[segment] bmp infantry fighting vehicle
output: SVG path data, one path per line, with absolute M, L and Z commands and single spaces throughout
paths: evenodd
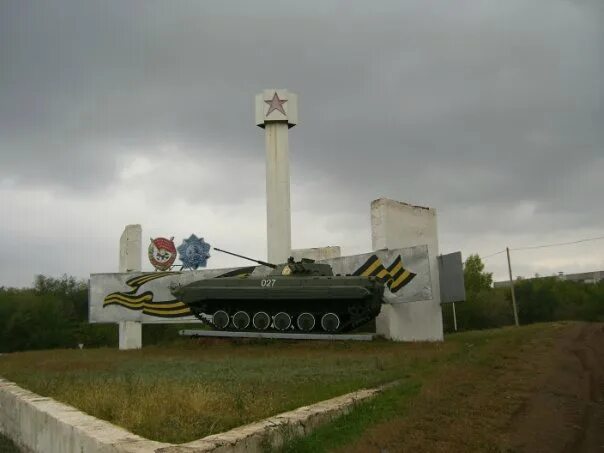
M 276 265 L 215 248 L 220 251 L 270 267 L 272 271 L 267 276 L 235 276 L 202 279 L 184 286 L 171 287 L 172 294 L 188 306 L 197 318 L 219 330 L 250 331 L 313 332 L 325 332 L 332 333 L 349 331 L 375 318 L 379 313 L 383 301 L 384 283 L 375 277 L 334 275 L 330 265 L 317 263 L 307 258 L 297 262 L 291 257 L 287 263 Z

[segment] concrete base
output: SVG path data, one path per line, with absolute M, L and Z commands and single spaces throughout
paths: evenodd
M 120 321 L 119 324 L 119 349 L 122 350 L 134 349 L 138 349 L 142 348 L 142 323 L 133 321 Z
M 387 199 L 378 199 L 371 203 L 372 241 L 373 250 L 402 248 L 426 244 L 428 248 L 432 289 L 432 300 L 393 305 L 384 305 L 380 314 L 376 320 L 376 329 L 378 334 L 383 335 L 387 338 L 398 341 L 442 341 L 444 336 L 440 300 L 440 285 L 439 281 L 437 224 L 436 211 L 431 208 L 416 206 Z
M 383 305 L 380 315 L 376 319 L 376 332 L 381 335 L 389 339 L 396 341 L 441 341 L 443 340 L 441 311 L 438 312 L 441 316 L 435 314 L 434 309 L 431 305 L 425 301 L 393 305 Z
M 373 341 L 375 334 L 314 334 L 292 333 L 264 332 L 238 332 L 220 331 L 198 330 L 182 330 L 178 333 L 183 336 L 211 337 L 234 338 L 254 338 L 277 339 L 304 340 L 324 340 L 335 341 L 339 340 L 354 341 Z

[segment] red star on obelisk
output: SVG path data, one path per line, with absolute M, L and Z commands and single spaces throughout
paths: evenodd
M 280 112 L 285 116 L 286 116 L 286 112 L 284 111 L 283 104 L 287 102 L 287 100 L 280 100 L 276 92 L 275 92 L 273 97 L 272 100 L 268 101 L 263 101 L 270 106 L 269 107 L 267 114 L 266 112 L 266 116 L 269 116 L 274 110 L 278 110 Z

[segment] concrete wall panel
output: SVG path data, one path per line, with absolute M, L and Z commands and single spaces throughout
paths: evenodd
M 167 323 L 198 322 L 197 318 L 186 312 L 186 306 L 175 299 L 170 292 L 170 284 L 179 283 L 184 285 L 203 278 L 211 278 L 232 271 L 238 268 L 203 270 L 179 272 L 156 272 L 144 273 L 140 272 L 95 274 L 90 275 L 89 304 L 89 322 L 94 323 L 105 323 L 127 321 L 136 321 L 146 323 Z M 157 302 L 170 302 L 174 303 L 173 310 L 165 310 L 167 316 L 155 316 L 147 313 L 144 307 Z M 137 296 L 150 292 L 151 296 L 150 300 L 128 303 L 129 295 L 134 290 L 133 296 L 136 300 Z M 116 299 L 139 309 L 129 309 L 120 304 L 106 305 L 112 294 L 117 294 Z M 155 278 L 141 284 L 135 283 L 137 278 L 143 278 L 147 276 Z
M 143 268 L 141 266 L 142 254 L 142 227 L 138 223 L 133 225 L 127 225 L 122 234 L 120 239 L 119 262 L 119 272 L 125 272 L 139 271 Z
M 326 247 L 311 248 L 301 249 L 293 249 L 290 254 L 297 260 L 304 258 L 312 259 L 316 261 L 341 257 L 341 250 L 339 246 L 330 246 Z
M 442 341 L 443 335 L 442 313 L 440 303 L 440 292 L 438 258 L 439 253 L 436 211 L 431 208 L 416 206 L 392 200 L 381 198 L 371 203 L 372 243 L 374 250 L 385 249 L 395 249 L 409 247 L 419 244 L 426 244 L 429 258 L 429 266 L 431 278 L 431 294 L 430 298 L 407 304 L 384 306 L 376 321 L 377 333 L 382 334 L 389 338 L 400 341 Z

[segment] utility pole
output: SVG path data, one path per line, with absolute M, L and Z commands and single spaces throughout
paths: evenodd
M 458 329 L 457 325 L 456 310 L 455 306 L 455 302 L 453 302 L 452 305 L 452 309 L 454 325 L 454 330 L 456 333 Z
M 516 326 L 520 326 L 519 325 L 515 295 L 514 283 L 513 281 L 511 265 L 509 248 L 507 247 L 506 247 L 509 275 L 510 287 L 512 299 L 513 308 L 515 324 Z

